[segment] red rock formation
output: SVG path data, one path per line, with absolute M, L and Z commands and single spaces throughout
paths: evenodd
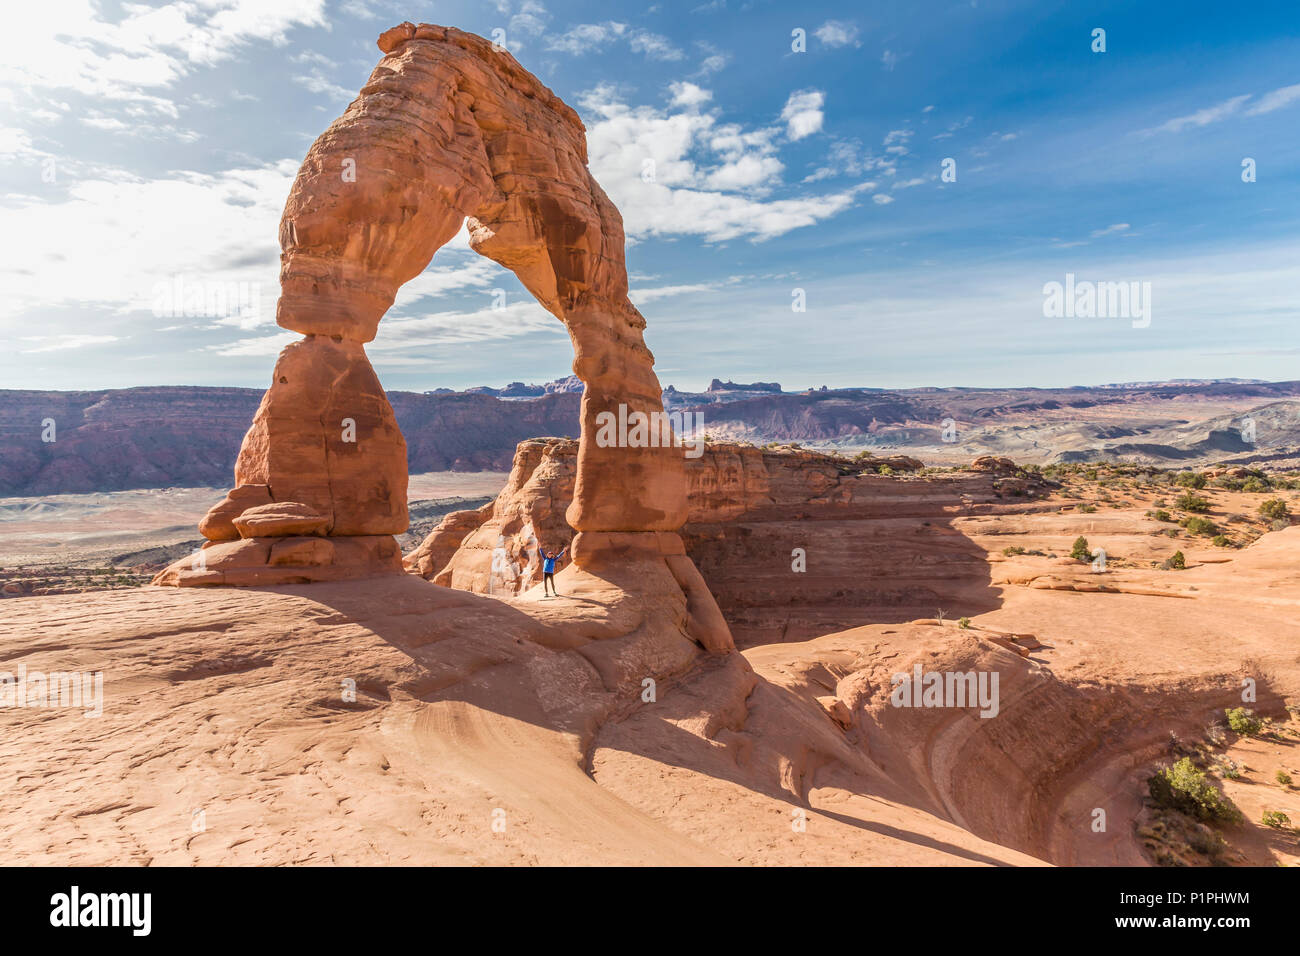
M 1033 508 L 1043 482 L 1017 478 L 1017 506 L 1002 494 L 1010 480 L 989 472 L 951 472 L 923 477 L 882 476 L 873 470 L 879 459 L 854 460 L 789 448 L 770 450 L 729 443 L 708 443 L 701 458 L 687 460 L 689 520 L 681 532 L 684 560 L 699 572 L 740 642 L 802 639 L 874 621 L 928 617 L 943 605 L 955 614 L 978 613 L 988 602 L 990 572 L 985 554 L 952 528 L 952 520 L 995 506 Z M 574 491 L 576 442 L 546 439 L 520 443 L 511 478 L 491 508 L 452 513 L 405 562 L 407 569 L 443 585 L 483 593 L 522 594 L 540 580 L 532 537 L 537 534 L 548 548 L 556 546 L 552 531 Z
M 468 217 L 472 248 L 512 270 L 543 306 L 566 325 L 575 350 L 574 371 L 584 384 L 576 473 L 566 521 L 579 532 L 571 551 L 576 564 L 595 575 L 636 572 L 637 585 L 671 592 L 688 604 L 692 636 L 715 651 L 731 648 L 726 625 L 675 534 L 687 517 L 683 449 L 621 435 L 617 441 L 598 440 L 600 417 L 607 413 L 623 420 L 662 413 L 661 389 L 643 338 L 644 319 L 628 300 L 621 216 L 587 169 L 585 131 L 577 115 L 504 51 L 475 36 L 451 28 L 404 23 L 379 37 L 384 56 L 358 97 L 312 146 L 296 178 L 281 221 L 281 289 L 276 322 L 307 337 L 283 351 L 236 465 L 236 485 L 265 485 L 273 501 L 321 514 L 331 539 L 388 535 L 406 530 L 405 445 L 364 351 L 401 285 L 419 274 Z M 236 583 L 221 576 L 227 568 L 243 572 L 265 554 L 264 579 L 319 579 L 341 573 L 344 550 L 293 550 L 272 567 L 270 538 L 302 529 L 263 521 L 270 535 L 229 542 L 229 524 L 240 530 L 235 507 L 248 494 L 237 489 L 204 524 L 227 541 L 210 547 L 205 571 L 181 562 L 159 575 L 159 584 Z M 358 576 L 382 571 L 387 564 L 367 563 L 353 570 Z

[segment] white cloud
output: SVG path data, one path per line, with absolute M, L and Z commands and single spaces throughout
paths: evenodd
M 1221 120 L 1238 112 L 1244 103 L 1250 99 L 1250 93 L 1230 98 L 1219 103 L 1187 115 L 1174 118 L 1154 128 L 1142 131 L 1145 136 L 1161 132 L 1178 132 L 1190 127 L 1202 127 Z
M 169 87 L 197 66 L 208 66 L 232 58 L 241 47 L 260 40 L 283 46 L 291 29 L 297 26 L 327 26 L 324 0 L 203 0 L 199 3 L 182 0 L 157 7 L 126 3 L 120 14 L 110 20 L 92 0 L 48 0 L 39 4 L 17 4 L 6 10 L 6 29 L 0 33 L 0 83 L 25 90 L 44 89 L 70 90 L 107 100 L 144 103 L 175 116 L 175 106 L 167 99 L 141 91 Z
M 825 45 L 832 48 L 836 48 L 851 45 L 858 46 L 862 45 L 858 42 L 859 30 L 855 24 L 836 20 L 828 20 L 814 31 L 814 35 Z
M 856 139 L 834 141 L 826 157 L 825 164 L 804 178 L 803 182 L 809 183 L 838 176 L 860 176 L 876 168 L 884 168 L 892 166 L 894 159 L 882 160 L 872 156 L 870 152 L 864 150 L 860 141 Z M 867 188 L 875 188 L 873 184 Z
M 629 238 L 653 235 L 695 235 L 714 242 L 743 237 L 758 241 L 815 223 L 851 207 L 865 186 L 861 184 L 830 194 L 777 199 L 765 198 L 781 184 L 782 165 L 775 153 L 781 127 L 744 128 L 736 124 L 720 124 L 714 116 L 694 108 L 673 111 L 626 105 L 610 87 L 597 87 L 580 100 L 587 117 L 590 169 L 621 211 Z M 642 175 L 649 168 L 654 175 Z
M 678 61 L 684 58 L 684 53 L 672 44 L 670 40 L 664 36 L 646 31 L 634 31 L 630 37 L 630 46 L 633 51 L 644 53 L 649 59 L 665 61 Z
M 540 36 L 544 31 L 551 17 L 544 5 L 534 0 L 525 0 L 520 9 L 509 21 L 509 30 L 514 33 L 521 33 L 528 36 Z
M 371 20 L 378 19 L 380 15 L 369 8 L 363 0 L 346 0 L 340 7 L 341 12 L 360 19 L 367 20 Z
M 291 331 L 286 331 L 272 335 L 247 338 L 231 343 L 210 347 L 210 350 L 223 357 L 256 357 L 277 355 L 288 345 L 302 338 L 301 334 Z
M 349 103 L 358 96 L 357 91 L 348 89 L 337 84 L 326 78 L 319 69 L 314 69 L 305 75 L 298 75 L 293 77 L 293 82 L 305 88 L 314 93 L 323 94 L 338 100 Z
M 391 316 L 385 318 L 375 342 L 367 347 L 377 365 L 389 360 L 386 353 L 406 353 L 414 347 L 445 346 L 513 338 L 537 332 L 566 336 L 564 325 L 525 292 L 521 292 L 514 301 L 501 308 L 488 307 L 470 312 L 451 311 L 411 317 Z
M 661 299 L 684 295 L 692 295 L 716 291 L 722 283 L 696 283 L 641 289 L 633 289 L 629 291 L 629 298 L 635 305 L 639 306 Z
M 1146 137 L 1161 133 L 1176 133 L 1191 128 L 1201 128 L 1243 113 L 1243 107 L 1255 94 L 1242 94 L 1224 100 L 1216 104 L 1191 113 L 1173 118 L 1157 126 L 1138 131 L 1138 135 Z M 1300 83 L 1276 89 L 1261 95 L 1244 113 L 1245 117 L 1263 115 L 1285 107 L 1300 100 Z
M 669 86 L 672 94 L 671 104 L 675 106 L 692 107 L 700 106 L 712 99 L 712 93 L 701 88 L 696 84 L 688 82 L 674 82 Z
M 1130 229 L 1130 224 L 1126 223 L 1116 223 L 1101 229 L 1095 230 L 1090 234 L 1093 238 L 1097 238 L 1109 235 L 1124 233 Z
M 625 34 L 628 25 L 613 21 L 609 21 L 602 24 L 581 24 L 571 28 L 564 33 L 550 37 L 546 43 L 546 48 L 553 51 L 581 55 L 603 46 Z
M 699 69 L 695 75 L 701 77 L 707 77 L 725 68 L 731 59 L 730 54 L 718 51 L 705 44 L 701 44 L 708 55 L 701 62 Z
M 822 128 L 824 116 L 822 109 L 826 95 L 820 90 L 810 89 L 791 93 L 781 113 L 781 119 L 787 123 L 787 129 L 790 140 L 798 140 L 817 132 Z
M 1264 114 L 1286 106 L 1300 99 L 1300 84 L 1296 84 L 1277 89 L 1262 96 L 1260 100 L 1246 111 L 1246 115 L 1251 116 Z
M 153 309 L 156 287 L 179 275 L 192 282 L 243 283 L 259 291 L 261 325 L 271 323 L 278 282 L 278 223 L 298 162 L 287 160 L 265 166 L 214 173 L 179 172 L 166 179 L 144 180 L 119 170 L 106 172 L 99 178 L 78 179 L 54 197 L 9 195 L 0 200 L 8 238 L 0 249 L 7 268 L 0 272 L 0 329 L 18 330 L 26 324 L 25 314 L 38 307 L 102 307 L 122 312 Z M 231 317 L 232 324 L 250 324 L 247 313 Z
M 44 154 L 34 148 L 30 134 L 23 129 L 11 127 L 0 127 L 0 158 L 12 158 L 27 159 Z
M 423 273 L 407 282 L 399 290 L 389 315 L 403 315 L 411 313 L 415 303 L 427 296 L 439 296 L 451 292 L 473 288 L 484 289 L 496 282 L 503 282 L 508 271 L 491 260 L 472 252 L 466 252 L 459 255 L 457 264 L 431 265 Z M 453 255 L 441 251 L 434 256 L 434 262 L 452 261 Z
M 25 354 L 32 354 L 85 347 L 91 345 L 102 344 L 119 340 L 118 335 L 59 334 L 50 336 L 22 336 L 23 341 L 42 342 L 48 343 L 38 347 L 20 350 Z
M 563 33 L 549 37 L 546 42 L 546 48 L 551 51 L 568 53 L 576 56 L 603 49 L 616 41 L 627 40 L 632 51 L 644 54 L 649 59 L 668 61 L 679 61 L 686 55 L 666 37 L 644 30 L 631 28 L 625 23 L 614 21 L 606 21 L 601 23 L 587 23 L 574 26 Z
M 900 61 L 909 54 L 900 54 L 890 50 L 886 49 L 883 53 L 880 61 L 884 70 L 892 72 Z

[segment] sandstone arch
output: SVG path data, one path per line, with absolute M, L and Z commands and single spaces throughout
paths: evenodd
M 281 271 L 277 323 L 306 337 L 284 349 L 238 458 L 235 489 L 199 525 L 210 540 L 197 562 L 187 559 L 162 572 L 156 584 L 233 585 L 325 580 L 402 570 L 393 535 L 407 529 L 405 444 L 364 350 L 403 283 L 417 276 L 468 218 L 472 248 L 511 270 L 544 307 L 565 324 L 574 347 L 574 372 L 585 382 L 576 489 L 566 520 L 576 531 L 574 562 L 594 574 L 650 561 L 669 572 L 711 645 L 731 644 L 720 614 L 675 533 L 687 516 L 684 462 L 681 448 L 597 446 L 595 417 L 603 411 L 662 412 L 660 387 L 643 337 L 644 319 L 628 299 L 621 216 L 587 169 L 585 130 L 577 114 L 506 53 L 482 38 L 450 28 L 403 23 L 379 37 L 382 59 L 355 101 L 312 145 L 294 183 L 280 225 Z

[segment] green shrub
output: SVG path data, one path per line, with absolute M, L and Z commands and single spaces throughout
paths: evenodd
M 1158 509 L 1148 513 L 1148 516 L 1158 521 L 1165 522 L 1171 522 L 1174 520 L 1170 513 L 1163 509 Z
M 1258 514 L 1264 518 L 1270 520 L 1286 519 L 1289 515 L 1288 507 L 1282 499 L 1273 498 L 1265 501 L 1260 504 L 1257 509 Z
M 1243 707 L 1239 707 L 1231 709 L 1227 709 L 1225 713 L 1230 729 L 1237 734 L 1245 736 L 1252 736 L 1258 734 L 1262 727 L 1262 723 L 1259 718 L 1255 717 L 1252 711 Z
M 1194 766 L 1190 758 L 1183 757 L 1170 766 L 1160 770 L 1148 780 L 1148 789 L 1153 800 L 1159 807 L 1176 810 L 1203 821 L 1235 821 L 1241 814 L 1207 778 L 1205 774 Z
M 1188 492 L 1180 496 L 1175 502 L 1175 507 L 1183 511 L 1202 513 L 1209 510 L 1209 502 L 1204 498 Z
M 1176 475 L 1174 480 L 1177 485 L 1181 487 L 1197 489 L 1205 488 L 1206 480 L 1204 474 L 1193 472 L 1181 472 Z
M 1091 504 L 1085 504 L 1080 506 L 1078 510 L 1082 513 L 1095 513 L 1097 510 L 1096 506 Z
M 1181 570 L 1186 568 L 1185 557 L 1182 551 L 1178 550 L 1165 562 L 1167 569 Z
M 1228 547 L 1232 546 L 1232 541 L 1225 534 L 1217 534 L 1211 539 L 1211 544 L 1217 547 Z
M 1245 480 L 1241 490 L 1248 493 L 1261 493 L 1269 491 L 1270 487 L 1267 481 L 1253 476 Z
M 1275 774 L 1275 778 L 1279 784 L 1285 787 L 1290 787 L 1292 783 L 1292 777 L 1284 771 L 1279 769 Z
M 1207 519 L 1199 517 L 1190 517 L 1185 519 L 1180 523 L 1189 533 L 1193 534 L 1211 536 L 1218 533 L 1218 528 L 1215 523 Z
M 971 619 L 968 617 L 963 617 L 959 619 L 959 627 L 963 629 L 968 629 L 971 625 Z
M 1002 554 L 1007 557 L 1025 554 L 1025 548 L 1021 546 L 1008 546 L 1002 550 Z
M 1289 827 L 1290 823 L 1289 815 L 1281 811 L 1264 811 L 1262 817 L 1262 823 L 1267 826 L 1278 829 Z
M 1088 562 L 1093 561 L 1093 556 L 1089 549 L 1087 539 L 1083 536 L 1079 536 L 1075 541 L 1072 548 L 1071 557 L 1077 560 Z

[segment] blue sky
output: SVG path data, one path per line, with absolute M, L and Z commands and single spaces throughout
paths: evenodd
M 53 0 L 10 11 L 0 45 L 0 388 L 76 389 L 158 384 L 266 386 L 276 352 L 294 337 L 275 326 L 278 219 L 294 173 L 312 140 L 344 109 L 379 60 L 375 37 L 403 19 L 449 24 L 490 37 L 499 29 L 516 58 L 580 112 L 588 128 L 591 168 L 625 217 L 631 285 L 663 383 L 701 389 L 713 376 L 805 386 L 1064 385 L 1187 377 L 1296 378 L 1300 309 L 1300 9 L 1289 4 L 1010 2 L 777 3 L 760 0 L 644 4 L 510 0 L 427 4 L 322 0 L 201 0 L 155 5 Z M 570 373 L 568 337 L 507 272 L 469 251 L 462 233 L 400 295 L 368 351 L 386 387 L 413 390 L 553 379 Z M 1151 320 L 1044 317 L 1044 285 L 1070 273 L 1086 281 L 1151 283 Z M 167 300 L 178 287 L 231 293 L 213 315 L 186 315 Z M 1255 160 L 1255 182 L 1242 182 L 1243 159 Z M 1095 28 L 1105 29 L 1105 52 L 1093 52 Z M 504 290 L 506 309 L 492 309 L 494 290 Z M 950 158 L 957 181 L 939 175 Z M 807 311 L 791 311 L 799 289 Z

